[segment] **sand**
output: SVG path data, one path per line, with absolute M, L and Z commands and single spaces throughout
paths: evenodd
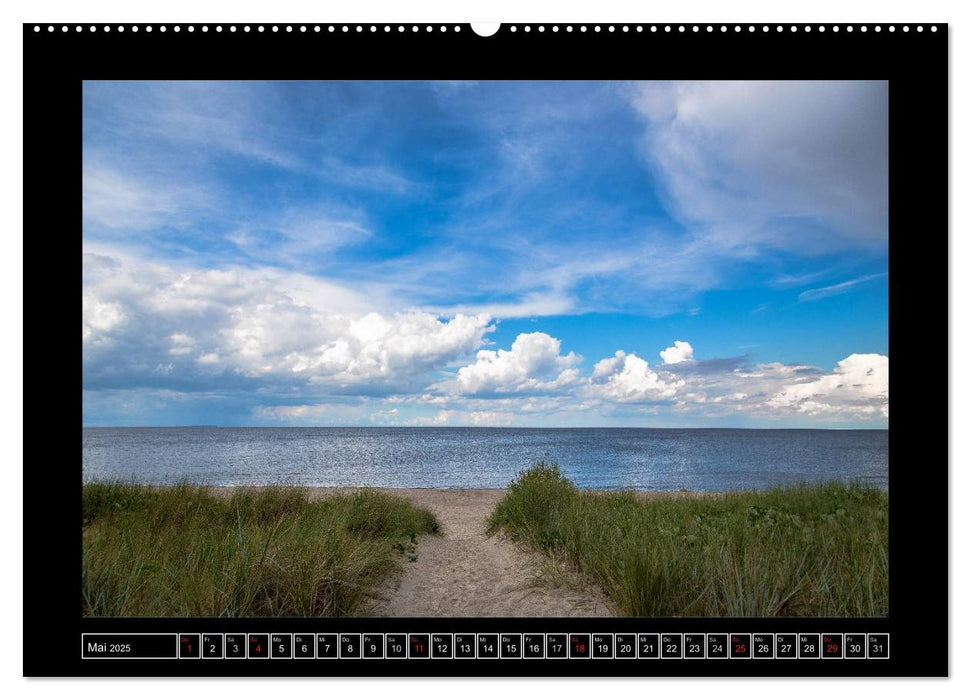
M 441 534 L 419 536 L 416 561 L 404 561 L 402 575 L 394 580 L 375 605 L 372 615 L 400 617 L 614 617 L 606 598 L 596 585 L 559 566 L 549 558 L 500 534 L 490 536 L 486 532 L 486 521 L 506 490 L 500 489 L 377 488 L 383 492 L 404 497 L 434 513 L 441 527 Z M 637 491 L 639 498 L 701 498 L 712 494 L 682 490 L 677 492 Z M 357 491 L 357 487 L 308 487 L 310 499 Z M 225 496 L 233 493 L 234 487 L 209 487 L 211 492 Z
M 549 574 L 553 564 L 540 553 L 528 550 L 501 534 L 490 536 L 486 534 L 486 520 L 505 491 L 497 490 L 379 489 L 404 497 L 434 513 L 441 526 L 441 534 L 420 536 L 414 563 L 405 561 L 403 574 L 390 587 L 374 610 L 376 615 L 402 617 L 484 617 L 505 616 L 528 617 L 559 617 L 612 616 L 605 597 L 593 585 L 583 585 L 577 576 Z M 346 488 L 310 488 L 313 497 L 354 490 Z

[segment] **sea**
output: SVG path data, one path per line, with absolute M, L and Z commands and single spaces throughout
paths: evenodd
M 605 489 L 720 491 L 760 489 L 781 485 L 837 480 L 888 488 L 888 432 L 884 430 L 641 429 L 395 428 L 291 428 L 155 427 L 147 428 L 84 428 L 82 432 L 82 464 L 84 481 L 119 480 L 150 484 L 192 483 L 223 486 L 283 484 L 307 486 L 363 486 L 461 489 L 506 487 L 516 474 L 538 461 L 557 462 L 564 473 L 582 488 Z

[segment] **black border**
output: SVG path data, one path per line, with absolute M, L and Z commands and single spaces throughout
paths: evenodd
M 173 25 L 125 25 L 104 33 L 104 25 L 24 25 L 24 146 L 25 414 L 34 425 L 43 418 L 45 432 L 59 435 L 24 463 L 24 674 L 29 676 L 248 675 L 364 676 L 438 675 L 793 676 L 937 676 L 948 675 L 948 496 L 945 380 L 923 378 L 925 338 L 947 327 L 946 235 L 948 224 L 948 26 L 880 25 L 824 25 L 739 25 L 665 25 L 558 25 L 503 27 L 494 37 L 480 38 L 466 25 L 389 25 L 337 25 L 256 25 Z M 33 385 L 70 356 L 80 359 L 79 308 L 81 281 L 81 80 L 91 79 L 379 79 L 887 79 L 890 86 L 890 339 L 894 401 L 890 435 L 891 525 L 891 616 L 886 619 L 732 619 L 726 618 L 512 619 L 84 619 L 79 616 L 80 540 L 80 361 L 73 382 L 58 373 L 54 392 Z M 81 631 L 256 632 L 698 632 L 890 632 L 890 660 L 448 660 L 82 661 L 79 649 Z

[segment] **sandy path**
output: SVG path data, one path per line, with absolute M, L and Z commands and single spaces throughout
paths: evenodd
M 414 503 L 433 512 L 441 525 L 441 535 L 421 535 L 417 548 L 417 561 L 403 563 L 403 575 L 385 593 L 385 599 L 376 604 L 373 613 L 380 616 L 413 617 L 447 616 L 460 617 L 559 617 L 612 616 L 602 593 L 587 585 L 581 590 L 570 587 L 569 581 L 576 585 L 576 576 L 548 576 L 551 564 L 542 554 L 522 548 L 503 535 L 489 536 L 485 533 L 487 519 L 505 490 L 385 488 L 377 490 L 408 498 Z M 309 487 L 310 499 L 356 491 L 356 487 Z M 229 496 L 234 487 L 209 487 L 213 493 Z
M 393 489 L 394 493 L 404 496 L 435 513 L 442 527 L 441 536 L 421 536 L 417 550 L 417 562 L 405 562 L 403 577 L 376 611 L 380 615 L 421 617 L 430 616 L 515 616 L 532 617 L 611 616 L 605 600 L 596 590 L 578 591 L 563 586 L 552 588 L 537 581 L 538 566 L 543 555 L 525 551 L 504 536 L 486 536 L 485 521 L 503 494 L 502 490 Z

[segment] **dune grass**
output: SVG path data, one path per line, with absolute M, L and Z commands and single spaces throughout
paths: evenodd
M 125 483 L 91 483 L 83 486 L 83 566 L 82 609 L 85 616 L 319 616 L 336 617 L 368 614 L 385 581 L 398 571 L 406 555 L 413 560 L 416 537 L 439 530 L 433 514 L 397 497 L 366 489 L 311 502 L 305 490 L 289 487 L 237 489 L 228 497 L 215 496 L 205 488 L 186 484 L 168 487 L 143 486 Z
M 619 614 L 631 616 L 886 616 L 888 612 L 888 495 L 878 489 L 833 483 L 720 494 L 659 494 L 646 498 L 630 492 L 606 493 L 583 492 L 561 474 L 557 465 L 540 463 L 518 475 L 490 518 L 491 531 L 503 530 L 564 562 L 601 586 Z

